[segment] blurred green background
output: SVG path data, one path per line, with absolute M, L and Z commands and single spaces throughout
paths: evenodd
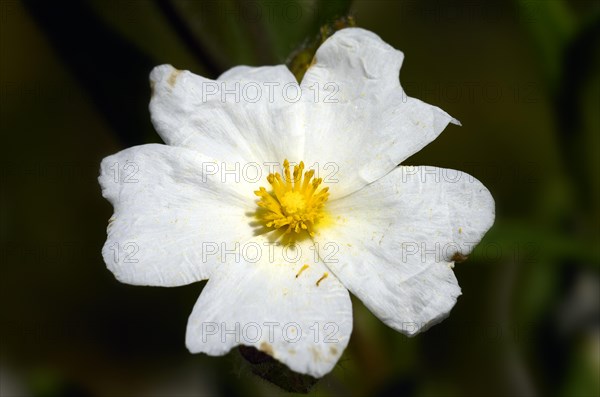
M 598 1 L 537 0 L 489 1 L 342 1 L 233 1 L 58 1 L 0 1 L 0 105 L 2 139 L 0 215 L 1 251 L 0 298 L 0 395 L 119 395 L 123 396 L 274 395 L 287 393 L 254 375 L 237 350 L 222 358 L 188 354 L 183 342 L 187 318 L 204 283 L 171 289 L 127 286 L 116 282 L 99 255 L 112 207 L 102 197 L 96 180 L 101 158 L 133 145 L 160 141 L 150 123 L 148 73 L 154 65 L 168 63 L 212 78 L 237 64 L 260 65 L 282 63 L 302 42 L 314 40 L 322 25 L 350 13 L 359 26 L 373 31 L 406 55 L 400 79 L 408 94 L 440 107 L 462 121 L 463 127 L 450 126 L 438 139 L 406 162 L 465 170 L 486 184 L 496 200 L 497 222 L 468 261 L 454 268 L 464 293 L 447 320 L 411 340 L 387 328 L 354 299 L 354 330 L 349 346 L 335 370 L 316 384 L 311 393 L 324 396 L 347 395 L 449 396 L 462 395 L 599 395 L 600 351 L 600 115 L 600 9 Z

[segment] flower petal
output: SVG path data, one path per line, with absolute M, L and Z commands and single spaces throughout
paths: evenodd
M 399 84 L 399 72 L 403 59 L 403 54 L 382 41 L 376 34 L 359 28 L 346 28 L 337 32 L 320 47 L 316 54 L 316 63 L 309 68 L 301 84 L 307 110 L 305 155 L 304 159 L 307 164 L 320 163 L 329 163 L 330 177 L 339 180 L 331 198 L 341 197 L 353 192 L 385 175 L 407 158 L 435 139 L 449 122 L 459 123 L 442 110 L 407 96 Z
M 268 243 L 266 237 L 258 237 L 239 248 L 241 254 L 239 260 L 229 257 L 229 261 L 220 265 L 212 275 L 197 302 L 189 319 L 185 343 L 192 353 L 202 352 L 211 355 L 223 355 L 236 345 L 253 346 L 285 364 L 294 371 L 320 377 L 332 370 L 347 345 L 352 329 L 352 311 L 348 292 L 332 274 L 322 279 L 328 270 L 317 258 L 311 243 L 296 244 L 296 251 Z M 261 252 L 259 258 L 253 252 Z
M 254 203 L 247 199 L 253 194 L 251 189 L 246 193 L 242 188 L 243 184 L 222 183 L 219 177 L 204 172 L 205 162 L 200 154 L 189 149 L 153 144 L 133 147 L 106 158 L 102 162 L 99 180 L 103 195 L 114 206 L 114 213 L 109 222 L 107 240 L 102 251 L 107 266 L 120 281 L 131 284 L 161 286 L 178 286 L 208 278 L 216 261 L 206 255 L 206 251 L 214 251 L 214 241 L 238 241 L 252 237 L 252 228 L 246 213 L 253 210 Z
M 354 194 L 328 204 L 334 224 L 322 230 L 317 239 L 321 245 L 332 242 L 339 247 L 339 253 L 324 262 L 348 289 L 360 299 L 379 318 L 389 326 L 408 335 L 413 335 L 440 321 L 448 315 L 461 292 L 452 269 L 456 254 L 466 257 L 494 222 L 494 201 L 488 190 L 477 180 L 462 172 L 432 167 L 400 167 Z
M 223 74 L 217 81 L 204 78 L 187 71 L 180 71 L 169 65 L 162 65 L 153 69 L 150 76 L 153 93 L 150 108 L 153 124 L 164 141 L 170 145 L 191 148 L 217 160 L 230 163 L 265 162 L 280 161 L 284 158 L 298 158 L 302 153 L 304 133 L 299 122 L 302 112 L 296 110 L 301 104 L 286 100 L 286 89 L 300 91 L 294 77 L 284 65 L 253 68 L 244 66 L 234 68 Z

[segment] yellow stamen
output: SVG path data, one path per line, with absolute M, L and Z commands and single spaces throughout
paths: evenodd
M 298 278 L 309 266 L 308 264 L 304 264 L 296 275 L 295 277 Z
M 322 178 L 313 179 L 315 172 L 311 170 L 304 172 L 304 166 L 303 162 L 293 168 L 293 174 L 290 170 L 290 164 L 287 158 L 284 162 L 283 177 L 280 173 L 268 174 L 267 180 L 271 186 L 271 193 L 263 187 L 254 192 L 259 198 L 258 206 L 266 210 L 258 215 L 266 227 L 277 229 L 286 227 L 285 233 L 300 233 L 306 230 L 310 236 L 314 236 L 314 226 L 324 217 L 323 208 L 329 197 L 328 187 L 318 189 L 322 182 Z
M 319 285 L 322 281 L 328 277 L 328 273 L 326 271 L 321 278 L 316 282 L 316 286 L 320 286 Z

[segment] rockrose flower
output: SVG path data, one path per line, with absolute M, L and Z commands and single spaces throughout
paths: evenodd
M 156 67 L 149 75 L 153 92 L 150 107 L 152 122 L 166 144 L 149 144 L 130 148 L 103 159 L 99 180 L 103 195 L 114 207 L 102 256 L 118 280 L 129 284 L 173 287 L 208 279 L 187 323 L 186 345 L 191 352 L 222 356 L 237 345 L 255 346 L 297 372 L 320 377 L 332 370 L 347 345 L 352 331 L 352 311 L 349 290 L 389 327 L 411 336 L 444 319 L 461 293 L 453 271 L 454 259 L 466 257 L 494 222 L 494 201 L 486 187 L 468 174 L 432 167 L 406 167 L 397 165 L 435 139 L 449 123 L 459 123 L 442 110 L 407 96 L 398 82 L 403 55 L 373 33 L 359 28 L 346 28 L 334 34 L 318 50 L 300 85 L 286 66 L 235 67 L 213 81 L 166 65 Z

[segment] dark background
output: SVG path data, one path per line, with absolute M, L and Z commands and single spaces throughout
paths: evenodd
M 227 395 L 286 394 L 253 374 L 237 350 L 220 358 L 188 354 L 184 344 L 186 320 L 204 283 L 170 289 L 121 285 L 104 266 L 100 253 L 112 207 L 101 196 L 96 179 L 101 158 L 133 145 L 160 141 L 150 125 L 148 72 L 155 65 L 166 63 L 213 78 L 234 64 L 280 64 L 306 39 L 313 39 L 323 24 L 350 12 L 359 27 L 369 28 L 406 55 L 400 79 L 408 94 L 440 107 L 463 122 L 463 128 L 450 126 L 437 140 L 406 162 L 466 170 L 489 187 L 496 201 L 497 221 L 470 259 L 454 268 L 464 293 L 448 319 L 412 340 L 387 328 L 354 299 L 355 324 L 350 344 L 334 371 L 318 382 L 311 392 L 317 395 L 391 395 L 414 396 L 447 395 L 599 395 L 600 351 L 599 147 L 600 139 L 600 10 L 598 1 L 535 0 L 489 1 L 228 1 L 77 1 L 2 1 L 0 9 L 0 106 L 2 138 L 0 215 L 1 263 L 0 286 L 0 390 L 2 395 Z

